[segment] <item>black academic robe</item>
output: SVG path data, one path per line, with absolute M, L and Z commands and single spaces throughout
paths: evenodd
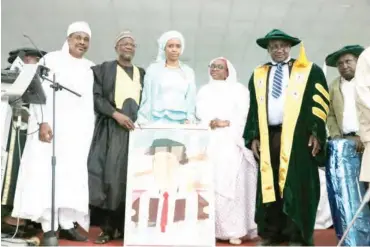
M 111 61 L 92 67 L 94 78 L 94 105 L 96 116 L 95 128 L 88 160 L 89 188 L 89 201 L 91 206 L 102 209 L 115 210 L 125 202 L 127 170 L 129 131 L 119 125 L 112 117 L 113 111 L 118 111 L 131 118 L 132 121 L 136 121 L 139 105 L 135 100 L 130 98 L 125 100 L 122 106 L 116 106 L 114 98 L 115 96 L 115 89 L 117 66 L 117 61 Z M 145 72 L 142 68 L 139 68 L 141 85 L 143 85 L 143 80 Z M 128 74 L 132 79 L 132 74 Z

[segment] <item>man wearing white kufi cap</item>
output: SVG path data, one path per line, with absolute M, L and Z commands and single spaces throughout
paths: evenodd
M 123 230 L 125 211 L 126 185 L 129 133 L 134 127 L 133 121 L 136 121 L 138 108 L 140 103 L 145 71 L 141 68 L 136 66 L 132 63 L 135 53 L 136 46 L 134 38 L 129 30 L 119 34 L 116 39 L 115 48 L 118 57 L 114 60 L 105 62 L 92 68 L 94 76 L 94 104 L 96 115 L 96 121 L 93 139 L 88 160 L 89 196 L 89 201 L 92 208 L 92 220 L 95 213 L 102 221 L 98 223 L 102 231 L 95 243 L 102 244 L 107 242 L 118 236 L 123 234 Z M 122 234 L 114 234 L 118 232 Z
M 90 68 L 94 64 L 83 57 L 88 49 L 91 36 L 91 30 L 86 22 L 75 22 L 69 26 L 65 43 L 62 49 L 49 53 L 39 62 L 50 69 L 49 79 L 55 78 L 56 82 L 80 94 L 80 98 L 65 90 L 57 91 L 56 96 L 55 114 L 56 126 L 53 130 L 53 90 L 47 81 L 43 81 L 43 88 L 47 98 L 46 105 L 30 105 L 29 132 L 39 128 L 39 133 L 28 136 L 20 168 L 12 216 L 28 219 L 41 223 L 44 233 L 44 244 L 47 245 L 49 240 L 55 237 L 54 231 L 60 227 L 59 238 L 64 238 L 75 241 L 85 241 L 86 237 L 78 233 L 73 222 L 77 222 L 87 230 L 89 226 L 88 189 L 88 181 L 86 164 L 94 126 L 93 93 L 93 76 Z M 55 216 L 54 229 L 51 224 L 51 174 L 52 138 L 56 136 L 55 150 L 57 159 L 56 171 Z

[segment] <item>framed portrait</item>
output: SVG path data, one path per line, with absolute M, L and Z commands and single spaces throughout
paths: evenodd
M 166 125 L 136 129 L 130 133 L 126 202 L 125 235 L 125 246 L 215 246 L 214 199 L 214 191 L 212 166 L 207 154 L 207 148 L 209 140 L 209 130 L 201 127 L 181 125 L 171 126 Z

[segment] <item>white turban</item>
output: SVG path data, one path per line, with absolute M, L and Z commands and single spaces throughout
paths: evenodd
M 77 22 L 75 22 L 69 25 L 67 32 L 67 37 L 74 33 L 79 32 L 83 32 L 87 34 L 91 39 L 91 30 L 87 22 L 81 21 Z M 65 52 L 69 52 L 69 48 L 68 41 L 66 40 L 63 46 L 62 51 Z
M 156 61 L 166 61 L 165 50 L 167 42 L 171 39 L 179 39 L 181 43 L 181 50 L 180 55 L 183 53 L 185 45 L 185 41 L 183 36 L 180 32 L 176 31 L 169 31 L 165 33 L 158 39 L 158 52 Z

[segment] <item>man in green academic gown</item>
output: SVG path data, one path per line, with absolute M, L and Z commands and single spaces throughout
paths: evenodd
M 297 38 L 293 37 L 275 28 L 263 38 L 257 39 L 257 44 L 268 51 L 272 61 L 256 68 L 249 82 L 250 98 L 250 108 L 244 135 L 247 147 L 251 148 L 260 165 L 258 179 L 255 220 L 258 225 L 258 232 L 262 240 L 260 245 L 277 245 L 283 242 L 287 242 L 291 245 L 313 245 L 313 236 L 316 214 L 320 196 L 320 184 L 318 170 L 318 166 L 323 166 L 325 161 L 326 129 L 326 120 L 329 109 L 329 95 L 326 80 L 322 68 L 307 60 L 302 44 L 298 60 L 290 58 L 290 48 L 302 42 Z

